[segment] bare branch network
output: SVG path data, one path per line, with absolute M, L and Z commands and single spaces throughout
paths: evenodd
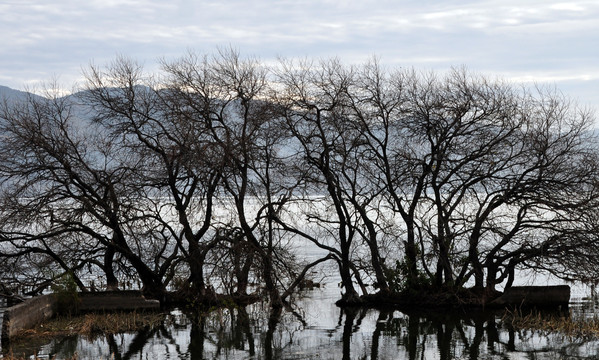
M 120 57 L 104 68 L 90 66 L 85 72 L 87 84 L 74 95 L 58 96 L 62 92 L 49 88 L 47 97 L 31 95 L 19 101 L 5 99 L 0 109 L 0 254 L 4 291 L 16 291 L 17 284 L 31 294 L 38 293 L 67 273 L 82 291 L 139 287 L 148 295 L 166 301 L 174 294 L 210 299 L 218 295 L 265 294 L 274 306 L 281 306 L 321 265 L 329 263 L 343 288 L 345 301 L 351 302 L 368 293 L 399 293 L 408 289 L 459 289 L 467 286 L 491 293 L 498 285 L 510 287 L 518 271 L 529 268 L 566 279 L 594 282 L 599 268 L 598 155 L 593 113 L 578 107 L 558 91 L 542 87 L 529 89 L 457 69 L 443 75 L 403 69 L 385 69 L 375 61 L 350 67 L 337 60 L 315 61 L 282 60 L 274 67 L 230 50 L 204 56 L 190 53 L 173 62 L 163 61 L 161 72 L 148 74 L 137 62 Z

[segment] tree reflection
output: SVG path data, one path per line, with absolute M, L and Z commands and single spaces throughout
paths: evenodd
M 599 345 L 599 341 L 588 339 L 568 339 L 564 336 L 545 334 L 532 330 L 518 331 L 511 328 L 510 323 L 502 319 L 501 313 L 453 310 L 430 312 L 402 312 L 393 309 L 331 308 L 335 316 L 326 322 L 324 327 L 315 326 L 308 310 L 294 312 L 289 309 L 271 309 L 265 306 L 256 305 L 247 307 L 219 309 L 208 313 L 192 311 L 177 316 L 171 314 L 162 325 L 144 329 L 134 334 L 101 335 L 103 345 L 88 345 L 84 355 L 90 358 L 112 358 L 122 360 L 142 357 L 199 359 L 210 358 L 241 359 L 245 358 L 268 359 L 290 358 L 381 359 L 392 357 L 415 360 L 425 358 L 446 359 L 460 358 L 472 360 L 490 358 L 507 358 L 513 354 L 519 354 L 524 357 L 553 356 L 563 357 L 576 356 L 581 358 L 594 356 L 594 351 Z M 51 355 L 67 358 L 82 351 L 81 338 L 55 339 L 47 348 Z
M 340 314 L 346 314 L 345 315 L 345 322 L 343 326 L 343 333 L 342 337 L 343 345 L 343 359 L 345 360 L 350 358 L 351 350 L 351 336 L 353 325 L 354 320 L 357 312 L 354 308 L 348 308 Z M 340 323 L 343 315 L 340 315 Z
M 250 317 L 246 309 L 247 308 L 241 308 L 237 309 L 237 315 L 235 323 L 237 325 L 233 328 L 234 334 L 233 343 L 236 349 L 244 350 L 246 341 L 248 346 L 248 356 L 255 356 L 255 347 L 254 338 L 250 324 Z
M 538 351 L 548 351 L 548 348 L 536 349 L 532 337 L 527 339 L 517 332 L 501 323 L 498 319 L 500 314 L 482 311 L 472 311 L 465 313 L 458 311 L 433 312 L 429 313 L 415 312 L 401 312 L 387 309 L 378 311 L 371 310 L 377 314 L 371 338 L 370 359 L 379 359 L 381 350 L 389 347 L 391 342 L 383 340 L 393 338 L 399 354 L 408 359 L 417 359 L 430 357 L 432 353 L 436 359 L 448 359 L 461 358 L 474 360 L 490 356 L 500 356 L 515 351 L 524 354 L 533 354 Z M 345 322 L 342 338 L 343 342 L 343 359 L 355 358 L 356 353 L 351 353 L 351 333 L 356 331 L 355 317 L 358 312 L 354 310 L 344 310 Z M 521 348 L 517 350 L 516 339 L 527 344 L 528 348 Z M 550 351 L 560 352 L 559 347 Z
M 389 311 L 381 310 L 378 317 L 374 333 L 373 334 L 372 340 L 371 355 L 371 359 L 378 359 L 378 352 L 380 337 L 385 325 L 393 314 Z
M 191 360 L 199 359 L 203 358 L 204 350 L 205 330 L 205 326 L 206 322 L 204 316 L 194 316 L 194 319 L 191 323 L 190 338 L 189 349 L 188 349 L 190 356 Z

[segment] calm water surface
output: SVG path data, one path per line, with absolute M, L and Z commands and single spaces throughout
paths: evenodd
M 296 299 L 293 311 L 272 312 L 262 304 L 256 304 L 243 309 L 220 309 L 203 317 L 189 316 L 179 310 L 173 310 L 160 327 L 139 332 L 97 337 L 93 339 L 78 336 L 47 341 L 33 341 L 23 344 L 13 344 L 13 354 L 40 355 L 62 359 L 77 353 L 79 359 L 544 359 L 595 358 L 599 351 L 599 341 L 572 339 L 558 335 L 549 335 L 534 331 L 514 331 L 501 319 L 501 315 L 482 312 L 437 312 L 405 313 L 395 310 L 344 310 L 335 306 L 334 301 L 339 298 L 339 291 L 333 284 L 323 288 L 305 292 L 302 298 Z M 572 304 L 570 311 L 574 316 L 586 317 L 595 316 L 595 310 L 590 302 Z

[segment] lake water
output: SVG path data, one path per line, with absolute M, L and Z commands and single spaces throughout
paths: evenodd
M 135 333 L 128 333 L 92 338 L 76 336 L 51 340 L 32 339 L 28 342 L 11 344 L 12 353 L 62 359 L 78 354 L 78 359 L 315 359 L 499 359 L 505 360 L 540 359 L 599 358 L 599 340 L 572 339 L 559 335 L 530 331 L 514 331 L 502 321 L 502 314 L 477 311 L 437 311 L 406 313 L 390 310 L 339 309 L 334 302 L 340 298 L 339 279 L 334 267 L 325 269 L 323 273 L 332 275 L 324 279 L 325 286 L 301 293 L 293 302 L 293 311 L 284 310 L 281 314 L 271 314 L 267 306 L 261 303 L 251 305 L 244 309 L 220 309 L 202 317 L 187 316 L 183 311 L 175 309 L 168 314 L 162 326 Z M 588 288 L 580 285 L 572 287 L 571 317 L 591 317 L 599 315 L 593 302 L 581 300 L 591 292 Z M 520 273 L 514 285 L 543 285 L 562 284 L 558 280 L 532 273 Z M 323 255 L 317 248 L 305 254 L 306 259 L 314 259 Z
M 479 311 L 445 311 L 405 313 L 395 310 L 340 309 L 333 303 L 340 297 L 339 289 L 330 283 L 323 288 L 306 291 L 294 303 L 294 312 L 284 310 L 281 314 L 272 314 L 264 304 L 255 304 L 244 309 L 220 309 L 202 317 L 193 318 L 178 310 L 171 310 L 162 326 L 135 333 L 127 333 L 91 339 L 79 336 L 43 341 L 33 340 L 27 343 L 15 344 L 12 350 L 14 354 L 19 354 L 66 358 L 78 353 L 78 359 L 527 359 L 594 358 L 599 354 L 599 341 L 575 339 L 533 331 L 514 331 L 501 320 L 501 315 Z M 588 317 L 596 316 L 596 309 L 590 301 L 574 301 L 569 309 L 573 316 Z

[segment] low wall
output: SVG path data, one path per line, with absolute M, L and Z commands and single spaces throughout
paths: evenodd
M 79 311 L 84 312 L 113 311 L 151 310 L 155 310 L 160 309 L 160 302 L 157 300 L 153 300 L 145 299 L 139 291 L 108 291 L 106 292 L 98 292 L 80 293 L 79 296 L 80 302 L 79 307 Z
M 27 300 L 19 304 L 6 309 L 4 313 L 1 338 L 3 344 L 20 331 L 32 328 L 41 323 L 50 319 L 55 315 L 56 299 L 52 294 L 35 297 Z M 145 299 L 139 291 L 111 291 L 109 292 L 101 292 L 79 293 L 79 298 L 78 311 L 84 312 L 121 311 L 146 310 L 156 310 L 160 309 L 160 304 L 158 300 L 151 300 Z
M 2 333 L 2 343 L 4 343 L 11 337 L 17 334 L 20 330 L 32 328 L 38 324 L 51 318 L 54 316 L 55 300 L 55 296 L 51 295 L 44 295 L 29 299 L 21 303 L 6 309 L 3 316 Z
M 557 286 L 516 286 L 508 289 L 498 298 L 492 301 L 490 305 L 502 306 L 511 305 L 536 306 L 539 307 L 554 307 L 563 305 L 567 306 L 570 298 L 570 287 L 567 285 L 561 285 Z

